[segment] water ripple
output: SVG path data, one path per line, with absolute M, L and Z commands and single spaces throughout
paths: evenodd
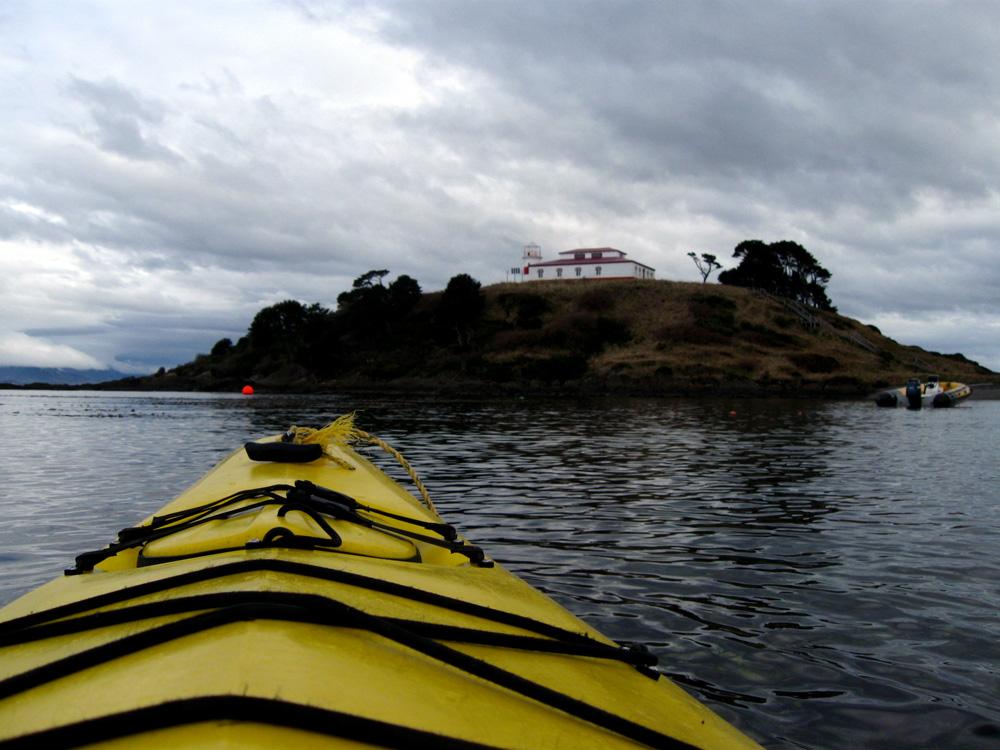
M 976 402 L 947 411 L 877 410 L 865 403 L 596 400 L 575 402 L 422 400 L 328 396 L 240 398 L 215 394 L 136 394 L 7 392 L 0 395 L 0 453 L 3 457 L 0 602 L 55 576 L 78 552 L 105 544 L 117 529 L 156 509 L 244 440 L 360 408 L 364 427 L 394 443 L 420 471 L 442 513 L 505 565 L 616 639 L 649 644 L 673 679 L 772 748 L 1000 748 L 1000 713 L 995 702 L 1000 666 L 1000 626 L 995 610 L 1000 592 L 1000 515 L 994 490 L 1000 402 Z

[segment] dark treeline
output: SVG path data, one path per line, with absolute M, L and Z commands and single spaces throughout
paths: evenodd
M 610 345 L 629 341 L 628 325 L 609 314 L 616 294 L 606 289 L 595 289 L 565 309 L 554 309 L 548 296 L 524 289 L 506 291 L 486 297 L 479 282 L 467 274 L 454 275 L 442 292 L 424 294 L 416 280 L 404 274 L 389 282 L 387 269 L 376 269 L 355 278 L 351 289 L 338 295 L 336 309 L 288 300 L 264 308 L 255 315 L 247 334 L 235 343 L 225 338 L 190 363 L 156 373 L 150 387 L 231 387 L 243 382 L 266 383 L 274 387 L 304 387 L 333 380 L 339 383 L 450 379 L 502 382 L 536 381 L 554 382 L 580 378 L 587 372 L 590 359 Z
M 426 371 L 428 352 L 441 349 L 459 354 L 471 346 L 475 329 L 484 307 L 480 283 L 465 273 L 454 276 L 443 292 L 425 296 L 416 280 L 404 274 L 386 284 L 387 269 L 372 270 L 356 278 L 350 290 L 339 294 L 335 311 L 317 303 L 306 305 L 294 300 L 283 301 L 258 311 L 246 335 L 234 343 L 228 337 L 217 342 L 208 355 L 201 355 L 192 363 L 175 368 L 174 373 L 183 376 L 200 376 L 222 381 L 272 377 L 290 382 L 304 378 L 330 379 L 350 375 L 383 378 L 407 377 L 410 370 Z

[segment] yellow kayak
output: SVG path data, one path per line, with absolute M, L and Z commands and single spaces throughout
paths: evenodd
M 759 746 L 657 672 L 654 658 L 643 649 L 616 644 L 494 562 L 439 517 L 426 490 L 402 456 L 380 440 L 356 428 L 348 415 L 319 430 L 301 428 L 240 448 L 154 516 L 120 532 L 115 544 L 79 556 L 66 574 L 0 609 L 0 747 L 202 748 L 366 747 L 493 748 L 755 748 Z M 411 494 L 354 449 L 359 444 L 376 444 L 391 452 L 414 479 L 418 492 Z

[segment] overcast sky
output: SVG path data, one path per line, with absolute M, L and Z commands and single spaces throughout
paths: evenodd
M 712 252 L 729 268 L 733 249 L 742 239 L 797 240 L 833 274 L 827 293 L 841 312 L 872 324 L 901 342 L 964 355 L 1000 371 L 1000 4 L 994 2 L 711 1 L 339 2 L 304 0 L 50 2 L 3 0 L 0 20 L 0 364 L 115 368 L 142 372 L 187 361 L 222 337 L 242 336 L 257 309 L 288 298 L 328 305 L 360 274 L 374 267 L 411 275 L 429 292 L 463 271 L 486 283 L 501 281 L 527 242 L 540 243 L 546 258 L 573 247 L 612 246 L 655 268 L 658 279 L 699 280 L 687 251 Z

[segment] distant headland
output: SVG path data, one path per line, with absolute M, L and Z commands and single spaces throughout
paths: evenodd
M 958 354 L 940 354 L 897 342 L 859 321 L 767 292 L 740 286 L 641 279 L 504 283 L 484 287 L 464 273 L 453 278 L 443 292 L 422 293 L 416 281 L 404 275 L 386 284 L 387 271 L 375 270 L 358 278 L 351 290 L 340 295 L 337 310 L 287 300 L 258 312 L 245 336 L 234 343 L 226 338 L 191 362 L 145 377 L 129 377 L 89 387 L 107 390 L 173 390 L 236 391 L 251 383 L 259 393 L 370 390 L 437 392 L 468 395 L 553 394 L 860 396 L 929 372 L 970 383 L 1000 380 L 999 375 Z

